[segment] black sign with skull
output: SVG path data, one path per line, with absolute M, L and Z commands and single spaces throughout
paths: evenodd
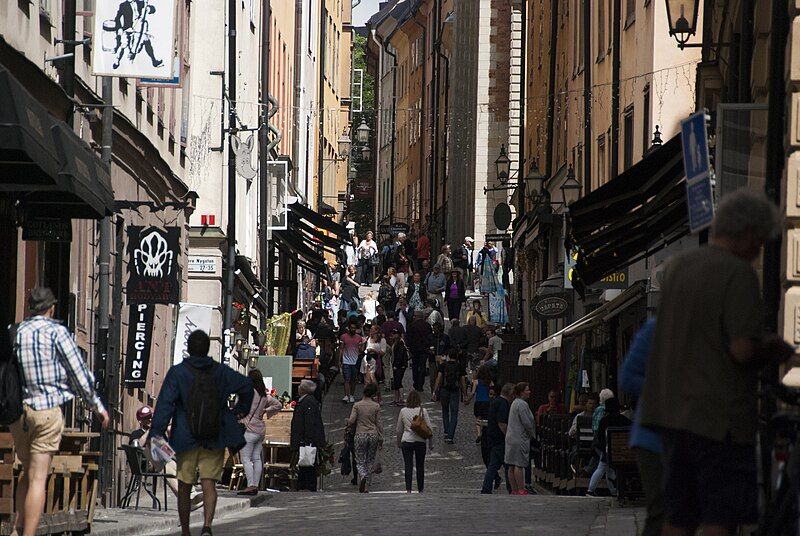
M 127 300 L 129 304 L 177 304 L 179 300 L 178 264 L 180 253 L 180 227 L 168 227 L 164 228 L 133 226 L 127 228 L 128 240 L 128 267 Z

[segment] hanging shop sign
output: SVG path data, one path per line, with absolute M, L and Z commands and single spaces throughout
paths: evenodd
M 96 42 L 92 49 L 92 66 L 94 75 L 172 80 L 174 76 L 174 67 L 173 56 L 175 47 L 176 3 L 172 0 L 108 0 L 95 3 L 94 8 L 95 23 L 93 36 Z
M 540 298 L 535 301 L 533 307 L 534 312 L 540 319 L 551 319 L 564 317 L 569 309 L 569 301 L 564 296 L 558 295 L 549 295 Z
M 278 160 L 276 161 L 268 161 L 264 164 L 267 166 L 267 186 L 266 190 L 268 207 L 267 230 L 288 230 L 288 180 L 289 176 L 288 161 Z
M 163 229 L 152 227 L 130 226 L 128 229 L 128 266 L 127 301 L 131 304 L 177 304 L 179 300 L 179 287 L 180 227 L 167 227 Z
M 202 330 L 210 335 L 214 307 L 206 305 L 187 303 L 180 303 L 179 307 L 178 320 L 176 325 L 175 344 L 173 352 L 173 365 L 181 363 L 184 358 L 188 357 L 187 344 L 189 336 L 194 330 Z
M 600 280 L 589 287 L 589 288 L 600 289 L 619 289 L 623 290 L 629 288 L 629 281 L 628 266 L 620 270 L 617 270 L 607 275 Z
M 60 242 L 69 243 L 72 239 L 72 233 L 71 220 L 59 218 L 47 218 L 31 217 L 24 221 L 22 234 L 23 240 L 30 241 Z
M 389 225 L 389 235 L 395 236 L 400 233 L 409 234 L 409 225 L 403 222 L 396 222 Z
M 354 195 L 356 199 L 371 199 L 373 194 L 373 186 L 371 178 L 368 176 L 360 177 L 355 180 L 353 189 Z
M 124 381 L 126 387 L 144 387 L 146 382 L 151 349 L 155 305 L 139 304 L 130 306 L 128 335 Z

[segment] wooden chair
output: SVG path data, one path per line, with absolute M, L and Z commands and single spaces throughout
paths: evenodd
M 238 490 L 242 489 L 242 484 L 245 480 L 243 466 L 240 455 L 238 452 L 232 455 L 232 471 L 229 484 L 229 490 Z
M 617 477 L 618 500 L 621 504 L 625 499 L 637 499 L 644 496 L 635 453 L 629 446 L 630 436 L 630 426 L 610 427 L 606 429 L 606 449 L 608 465 L 615 470 Z

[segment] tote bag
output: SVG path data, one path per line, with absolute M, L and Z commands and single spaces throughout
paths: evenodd
M 298 467 L 312 467 L 315 465 L 317 450 L 317 448 L 313 446 L 300 446 L 299 452 Z

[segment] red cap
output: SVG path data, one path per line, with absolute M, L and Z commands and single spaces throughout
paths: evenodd
M 146 418 L 151 418 L 153 414 L 153 410 L 148 406 L 144 406 L 137 410 L 136 415 L 137 421 L 141 421 Z

